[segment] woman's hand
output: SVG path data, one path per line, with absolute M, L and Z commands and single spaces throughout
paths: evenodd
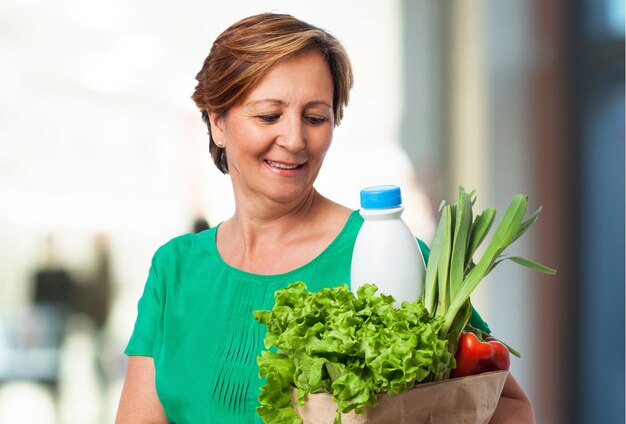
M 165 413 L 156 393 L 155 378 L 155 371 L 153 358 L 141 356 L 130 356 L 124 384 L 118 408 L 115 424 L 167 424 L 168 422 Z
M 506 380 L 502 393 L 495 412 L 490 422 L 492 424 L 535 424 L 535 419 L 532 404 L 524 391 L 514 378 L 510 372 Z

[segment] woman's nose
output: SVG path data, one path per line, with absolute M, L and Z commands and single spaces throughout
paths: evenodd
M 291 115 L 285 115 L 280 129 L 280 133 L 277 137 L 276 142 L 277 144 L 291 152 L 297 152 L 303 149 L 306 145 L 306 141 L 303 124 L 300 116 L 295 114 Z

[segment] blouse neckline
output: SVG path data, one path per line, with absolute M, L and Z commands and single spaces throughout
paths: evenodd
M 315 265 L 322 258 L 337 245 L 341 242 L 345 235 L 358 221 L 360 215 L 358 210 L 354 210 L 349 216 L 341 231 L 325 249 L 310 261 L 301 266 L 284 273 L 274 274 L 258 274 L 242 270 L 227 263 L 221 256 L 217 248 L 216 239 L 217 235 L 217 231 L 221 223 L 212 229 L 212 234 L 210 234 L 210 247 L 215 258 L 222 266 L 244 277 L 253 277 L 259 279 L 278 279 L 302 272 L 305 269 Z

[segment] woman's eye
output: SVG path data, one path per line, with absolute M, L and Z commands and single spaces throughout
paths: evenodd
M 305 116 L 305 120 L 310 124 L 314 125 L 318 125 L 326 121 L 326 117 L 322 116 L 310 115 L 309 116 Z
M 276 114 L 269 114 L 265 115 L 260 115 L 256 117 L 264 123 L 275 123 L 280 117 L 280 115 Z

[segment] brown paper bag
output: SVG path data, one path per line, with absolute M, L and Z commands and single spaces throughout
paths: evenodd
M 508 371 L 498 371 L 478 375 L 419 385 L 399 395 L 379 395 L 379 406 L 366 409 L 363 414 L 350 413 L 341 415 L 342 424 L 449 424 L 488 424 L 495 410 L 507 376 Z M 306 395 L 304 405 L 295 409 L 305 424 L 332 424 L 336 414 L 336 405 L 329 393 L 319 393 Z M 296 392 L 294 388 L 294 402 L 296 397 Z

